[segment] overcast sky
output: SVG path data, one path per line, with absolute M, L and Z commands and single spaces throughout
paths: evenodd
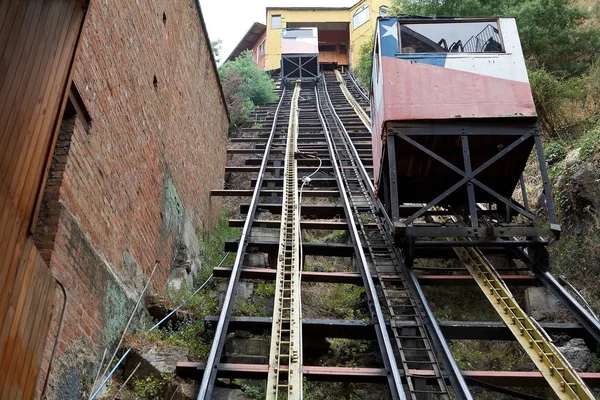
M 313 7 L 313 6 L 342 7 L 350 6 L 356 3 L 356 0 L 231 0 L 227 1 L 211 0 L 200 0 L 203 15 L 211 41 L 221 39 L 223 43 L 221 49 L 221 59 L 224 60 L 233 50 L 254 22 L 265 23 L 266 15 L 266 7 L 288 7 L 292 6 Z

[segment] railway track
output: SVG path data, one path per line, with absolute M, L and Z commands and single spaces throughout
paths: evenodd
M 394 347 L 384 331 L 379 341 L 393 371 L 403 370 L 408 389 L 406 396 L 400 382 L 393 382 L 398 392 L 398 397 L 416 399 L 434 395 L 446 399 L 450 398 L 449 391 L 421 316 L 421 310 L 414 295 L 409 288 L 403 267 L 394 250 L 393 246 L 378 217 L 370 179 L 360 167 L 360 163 L 351 150 L 350 134 L 344 130 L 345 125 L 358 126 L 349 113 L 344 114 L 346 121 L 342 123 L 335 111 L 328 89 L 333 80 L 326 78 L 325 84 L 318 89 L 318 95 L 323 124 L 327 135 L 332 161 L 338 168 L 337 173 L 339 190 L 345 192 L 346 217 L 350 224 L 354 225 L 351 231 L 354 243 L 359 250 L 362 272 L 367 288 L 371 293 L 370 300 L 373 304 L 371 314 L 383 326 L 384 307 L 389 317 Z M 382 305 L 379 304 L 379 297 L 371 278 L 372 273 L 377 276 L 383 297 Z M 414 323 L 410 328 L 400 327 L 404 321 Z M 394 282 L 388 281 L 384 275 L 395 274 Z M 434 375 L 425 375 L 422 371 L 433 371 Z M 375 221 L 367 226 L 363 221 Z M 337 88 L 342 91 L 337 78 Z M 363 251 L 363 243 L 367 250 Z
M 228 167 L 228 172 L 234 174 L 259 173 L 250 183 L 251 189 L 232 189 L 213 191 L 214 196 L 248 196 L 251 202 L 240 205 L 246 219 L 230 222 L 235 226 L 243 226 L 240 239 L 228 250 L 237 251 L 233 269 L 215 271 L 215 275 L 230 278 L 221 312 L 213 321 L 215 336 L 206 364 L 180 363 L 178 370 L 187 371 L 189 377 L 203 370 L 198 399 L 210 399 L 217 376 L 248 377 L 266 379 L 266 399 L 301 399 L 305 379 L 330 380 L 384 380 L 388 383 L 390 397 L 394 399 L 472 399 L 464 377 L 453 358 L 441 329 L 428 305 L 415 273 L 406 266 L 385 225 L 385 212 L 375 198 L 372 180 L 371 135 L 365 120 L 364 94 L 348 74 L 343 78 L 339 73 L 324 75 L 319 85 L 291 84 L 282 88 L 279 102 L 256 110 L 254 127 L 244 129 L 241 137 L 231 139 L 231 143 L 243 144 L 245 148 L 228 148 L 228 154 L 247 156 L 244 166 Z M 381 357 L 381 369 L 323 367 L 305 364 L 303 358 L 304 335 L 312 336 L 311 329 L 323 332 L 319 322 L 308 324 L 302 318 L 301 280 L 304 276 L 312 282 L 360 282 L 365 288 L 370 319 L 366 326 L 374 330 Z M 226 338 L 232 331 L 230 322 L 247 327 L 271 325 L 269 365 L 223 364 L 222 357 Z M 273 315 L 272 319 L 232 318 L 232 310 L 237 286 L 242 276 L 248 278 L 274 280 L 276 284 Z M 317 254 L 346 256 L 355 258 L 359 277 L 303 271 L 303 257 Z M 302 242 L 303 229 L 349 230 L 351 245 L 336 245 Z M 243 266 L 250 249 L 276 254 L 277 269 L 272 273 Z M 566 381 L 564 393 L 585 393 L 582 381 L 576 377 Z M 253 232 L 253 228 L 278 230 L 279 241 L 269 242 Z M 559 354 L 543 354 L 539 356 L 557 360 L 554 371 L 547 374 L 564 374 L 568 370 Z M 312 204 L 309 199 L 320 198 L 340 199 L 333 204 Z M 465 255 L 458 251 L 459 258 L 463 260 L 478 283 L 474 265 L 470 269 Z M 574 381 L 579 386 L 571 390 Z
M 473 277 L 496 311 L 508 327 L 557 395 L 560 399 L 592 399 L 594 396 L 575 370 L 556 348 L 549 336 L 539 324 L 527 315 L 517 302 L 508 287 L 494 267 L 481 250 L 475 247 L 455 247 L 454 250 L 465 267 Z M 402 337 L 398 337 L 394 325 L 395 313 L 394 307 L 400 303 L 400 309 L 413 311 L 417 328 L 421 326 L 419 310 L 415 303 L 416 296 L 406 294 L 406 280 L 401 280 L 400 286 L 397 281 L 392 285 L 386 285 L 386 281 L 380 277 L 379 280 L 386 302 L 390 308 L 391 325 L 398 348 L 403 349 Z M 401 262 L 396 258 L 389 259 L 389 254 L 394 254 L 394 247 L 379 220 L 377 230 L 373 227 L 367 230 L 362 229 L 363 237 L 368 244 L 371 255 L 375 254 L 372 249 L 378 247 L 382 249 L 380 256 L 384 264 L 383 268 L 377 266 L 377 258 L 371 260 L 377 274 L 390 272 L 387 268 L 392 264 L 395 271 L 401 271 Z M 361 121 L 366 121 L 364 111 L 356 99 L 348 99 L 351 95 L 340 73 L 336 70 L 336 81 L 338 85 L 333 84 L 333 78 L 326 79 L 325 91 L 330 85 L 338 89 L 335 98 L 345 97 Z M 351 202 L 358 196 L 358 204 L 369 203 L 372 216 L 377 219 L 377 212 L 366 184 L 361 184 L 360 187 L 347 185 L 348 189 L 352 191 Z M 447 392 L 442 391 L 444 381 L 439 372 L 439 365 L 435 364 L 435 357 L 430 357 L 427 367 L 434 371 L 439 384 L 440 391 L 432 394 L 447 396 Z M 347 135 L 339 134 L 340 141 L 344 143 L 345 152 L 336 149 L 336 154 L 346 154 L 339 159 L 347 159 L 354 166 L 356 159 L 348 149 Z M 424 352 L 432 348 L 426 339 L 425 329 L 419 329 L 418 339 L 423 341 L 420 348 Z M 411 394 L 415 391 L 415 385 L 412 381 L 412 373 L 407 373 L 407 380 Z M 401 357 L 405 372 L 410 370 L 405 357 Z M 456 222 L 461 217 L 454 215 L 451 222 Z M 354 168 L 357 176 L 359 175 L 358 168 Z M 359 210 L 355 206 L 355 213 L 360 214 Z M 326 96 L 327 101 L 334 97 Z M 356 88 L 360 88 L 353 82 Z

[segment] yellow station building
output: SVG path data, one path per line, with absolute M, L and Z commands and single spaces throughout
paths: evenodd
M 233 60 L 244 50 L 249 49 L 253 51 L 254 59 L 261 68 L 268 71 L 280 68 L 281 54 L 282 28 L 316 27 L 318 31 L 319 52 L 318 56 L 320 67 L 324 69 L 331 69 L 337 67 L 353 67 L 358 62 L 359 50 L 362 44 L 374 36 L 376 20 L 378 16 L 385 16 L 389 11 L 389 0 L 362 0 L 349 7 L 289 7 L 285 8 L 271 7 L 266 8 L 266 25 L 255 23 L 227 60 Z

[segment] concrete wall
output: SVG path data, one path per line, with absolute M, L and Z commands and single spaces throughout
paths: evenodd
M 210 189 L 220 188 L 225 166 L 228 119 L 209 44 L 195 1 L 143 0 L 120 2 L 91 1 L 73 80 L 93 121 L 88 127 L 81 115 L 63 126 L 46 191 L 38 225 L 37 241 L 54 274 L 65 286 L 68 298 L 65 323 L 52 369 L 48 398 L 79 399 L 82 391 L 88 390 L 105 347 L 113 345 L 124 325 L 157 259 L 161 263 L 152 280 L 152 292 L 163 292 L 173 268 L 199 256 L 194 229 L 209 230 L 217 221 L 221 211 L 221 202 L 210 198 Z M 54 337 L 50 334 L 42 376 L 46 371 Z M 63 300 L 57 295 L 54 334 Z

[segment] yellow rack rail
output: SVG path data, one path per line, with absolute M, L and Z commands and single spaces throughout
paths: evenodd
M 296 400 L 302 398 L 302 361 L 301 346 L 302 342 L 301 327 L 300 258 L 299 250 L 300 242 L 299 228 L 300 220 L 298 204 L 297 171 L 297 163 L 294 157 L 298 133 L 298 101 L 301 88 L 299 83 L 297 83 L 292 97 L 286 147 L 286 157 L 284 175 L 284 189 L 280 231 L 280 241 L 278 257 L 276 284 L 270 351 L 269 369 L 266 396 L 267 400 L 285 399 Z M 289 368 L 281 370 L 282 365 Z
M 547 381 L 560 399 L 594 399 L 593 394 L 577 374 L 573 368 L 557 349 L 543 329 L 538 325 L 536 321 L 529 317 L 518 304 L 510 291 L 493 266 L 479 249 L 458 247 L 453 249 L 464 264 L 497 312 Z
M 364 110 L 348 90 L 339 70 L 335 70 L 336 79 L 343 93 L 347 100 L 355 111 L 358 116 L 369 131 L 371 133 L 371 119 L 368 114 Z

